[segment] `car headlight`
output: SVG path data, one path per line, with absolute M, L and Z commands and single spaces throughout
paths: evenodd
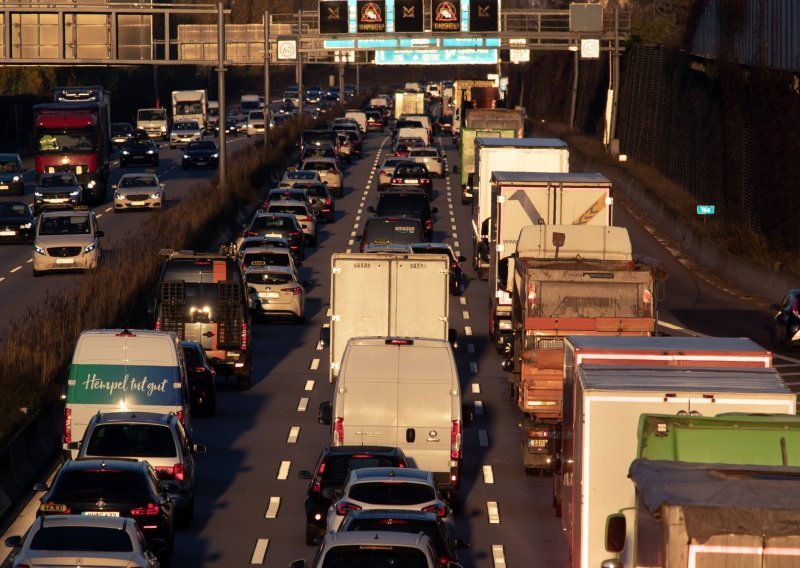
M 501 330 L 508 331 L 512 330 L 512 322 L 508 320 L 501 320 L 497 323 L 499 323 L 499 329 Z
M 215 159 L 219 158 L 219 153 L 216 153 L 211 156 L 211 157 Z
M 151 155 L 155 153 L 154 152 L 153 150 L 147 150 L 147 154 Z
M 124 196 L 122 194 L 115 192 L 114 197 L 116 198 L 114 199 L 120 200 L 124 199 Z
M 32 223 L 27 223 L 20 225 L 20 229 L 29 229 L 32 227 Z
M 92 243 L 84 248 L 84 254 L 86 254 L 92 252 L 96 247 L 96 243 Z
M 155 192 L 151 194 L 150 193 L 150 198 L 153 199 L 161 199 L 162 195 L 160 192 Z
M 13 178 L 13 182 L 17 182 L 21 179 L 20 176 L 14 176 Z
M 94 188 L 96 184 L 96 181 L 92 180 L 87 183 L 87 188 L 90 189 Z
M 40 198 L 44 195 L 41 192 L 37 191 L 35 191 L 34 194 L 35 197 L 40 197 Z
M 161 126 L 160 128 L 161 132 L 166 132 L 167 130 L 166 126 Z
M 125 150 L 123 150 L 122 153 L 122 155 L 129 155 L 129 151 Z
M 183 159 L 190 159 L 190 156 L 188 154 L 184 154 L 183 157 Z
M 77 197 L 79 194 L 79 190 L 75 189 L 77 190 L 72 191 L 69 193 L 70 197 Z
M 47 256 L 45 250 L 37 245 L 34 245 L 34 249 L 36 253 Z

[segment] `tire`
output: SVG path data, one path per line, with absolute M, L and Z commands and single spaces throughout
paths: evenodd
M 120 167 L 123 168 L 127 166 L 127 162 L 126 161 L 120 160 Z
M 305 323 L 305 316 L 297 316 L 296 318 L 295 316 L 294 323 L 297 325 L 301 325 Z
M 247 371 L 247 374 L 237 374 L 236 376 L 238 389 L 241 391 L 245 391 L 250 389 L 252 385 L 251 375 L 250 371 Z
M 316 540 L 320 537 L 320 532 L 315 525 L 309 524 L 307 522 L 305 534 L 305 539 L 306 545 L 311 546 L 316 546 L 317 544 Z
M 32 272 L 33 277 L 36 278 L 42 276 L 42 271 L 38 271 L 34 269 Z

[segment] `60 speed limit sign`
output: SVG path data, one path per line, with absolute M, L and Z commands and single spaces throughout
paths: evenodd
M 597 39 L 581 39 L 580 50 L 581 48 L 581 59 L 596 59 L 600 57 L 600 41 Z
M 292 60 L 296 59 L 297 55 L 297 44 L 296 40 L 278 40 L 277 45 L 277 55 L 279 60 Z

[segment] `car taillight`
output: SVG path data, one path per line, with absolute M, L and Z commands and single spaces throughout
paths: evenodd
M 158 331 L 160 331 L 161 327 L 160 320 L 156 320 L 155 326 L 155 330 Z
M 537 298 L 536 287 L 534 283 L 528 285 L 527 301 L 529 305 L 529 309 L 534 309 L 536 305 Z
M 340 171 L 338 170 L 332 170 L 330 173 L 334 175 L 339 175 L 340 173 Z
M 178 463 L 173 466 L 159 466 L 154 468 L 161 479 L 172 479 L 182 481 L 185 479 L 185 471 L 183 463 Z
M 307 215 L 305 220 L 309 222 L 311 222 L 313 219 L 311 215 Z
M 532 430 L 530 431 L 529 432 L 529 437 L 534 438 L 548 438 L 550 433 L 546 430 Z
M 450 560 L 447 556 L 443 555 L 439 557 L 439 564 L 444 567 L 449 565 L 450 564 Z
M 343 417 L 337 417 L 334 424 L 334 436 L 333 445 L 336 446 L 343 445 L 344 441 L 343 422 Z
M 799 311 L 800 303 L 800 298 L 795 298 L 792 309 L 792 312 L 795 317 L 800 317 L 800 309 Z
M 180 463 L 176 463 L 174 467 L 174 479 L 179 481 L 183 481 L 185 477 L 185 473 L 184 464 Z
M 426 218 L 425 223 L 426 230 L 432 230 L 432 221 L 431 219 L 427 219 Z
M 349 142 L 345 142 L 341 145 L 344 147 L 348 147 L 350 146 Z
M 447 511 L 445 506 L 441 505 L 432 505 L 422 509 L 423 512 L 435 512 L 438 517 L 443 518 L 447 516 Z
M 451 261 L 451 269 L 455 270 L 456 268 L 457 270 L 458 266 L 457 262 L 453 261 L 452 263 Z
M 329 206 L 332 205 L 332 199 L 331 197 L 327 197 L 325 200 L 325 205 Z
M 154 516 L 159 514 L 160 508 L 158 504 L 148 503 L 146 507 L 139 508 L 133 509 L 130 512 L 132 516 Z
M 460 459 L 461 455 L 461 435 L 462 431 L 461 422 L 458 420 L 453 420 L 451 423 L 451 459 Z
M 421 178 L 420 181 L 420 183 L 426 184 L 431 182 L 431 179 L 429 178 Z
M 71 408 L 66 408 L 65 411 L 64 439 L 64 443 L 69 443 L 72 441 L 71 432 Z
M 296 237 L 300 236 L 302 233 L 299 231 L 293 231 L 289 233 L 289 236 Z
M 351 503 L 346 502 L 342 502 L 337 505 L 336 510 L 337 515 L 344 516 L 351 511 L 355 511 L 363 509 L 359 506 Z
M 245 230 L 245 236 L 258 236 L 259 233 L 256 231 L 251 230 L 247 230 L 246 232 Z
M 185 416 L 183 410 L 179 410 L 176 414 L 181 424 L 185 426 Z
M 300 293 L 301 288 L 298 286 L 295 287 L 283 288 L 279 291 L 286 292 L 292 292 L 293 295 L 299 295 Z
M 403 183 L 402 178 L 392 178 L 391 183 L 394 183 L 399 184 Z
M 386 171 L 384 170 L 380 170 L 379 173 L 379 175 L 383 176 L 387 176 L 388 175 Z
M 242 322 L 241 327 L 240 344 L 241 342 L 241 351 L 246 351 L 248 347 L 248 327 L 246 322 Z

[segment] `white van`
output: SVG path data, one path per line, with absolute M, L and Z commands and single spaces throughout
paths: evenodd
M 451 503 L 456 504 L 461 478 L 462 456 L 462 408 L 459 378 L 451 346 L 446 340 L 390 337 L 350 338 L 342 358 L 333 403 L 325 402 L 320 405 L 318 418 L 319 424 L 332 425 L 332 445 L 376 445 L 402 448 L 411 466 L 433 472 L 439 487 Z
M 354 120 L 358 124 L 360 132 L 364 137 L 367 133 L 367 117 L 365 111 L 355 110 L 346 110 L 345 114 L 345 118 L 349 118 Z
M 182 349 L 175 333 L 149 330 L 95 329 L 83 331 L 77 341 L 70 368 L 67 384 L 63 448 L 74 460 L 78 450 L 68 450 L 68 443 L 81 441 L 89 421 L 98 412 L 141 411 L 165 414 L 175 413 L 191 435 L 188 392 L 185 363 Z
M 425 144 L 430 146 L 430 135 L 426 128 L 422 127 L 404 127 L 397 130 L 395 136 L 395 140 L 403 138 L 420 138 L 427 143 Z

